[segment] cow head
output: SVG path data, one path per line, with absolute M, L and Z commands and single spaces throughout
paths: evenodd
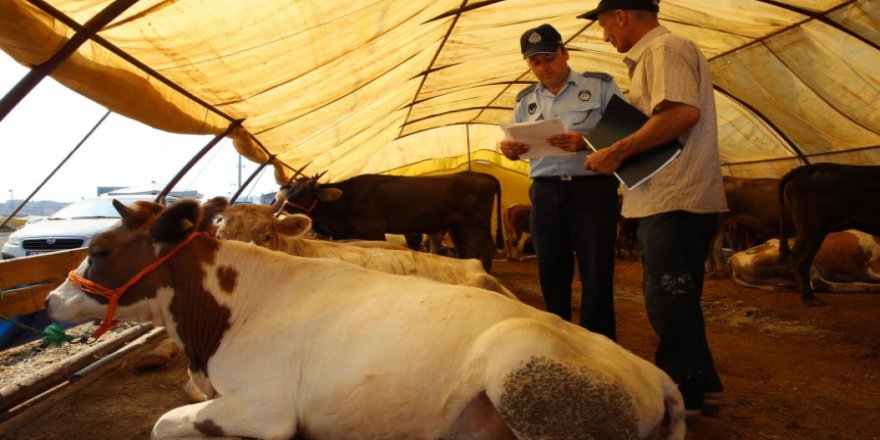
M 115 227 L 99 234 L 91 242 L 88 249 L 88 257 L 72 273 L 80 278 L 108 289 L 118 289 L 137 277 L 149 265 L 191 237 L 199 228 L 202 213 L 196 201 L 186 200 L 180 201 L 168 208 L 149 202 L 137 202 L 132 208 L 114 200 L 113 204 L 122 217 L 121 222 Z M 83 291 L 83 283 L 68 279 L 47 296 L 47 310 L 52 319 L 64 321 L 76 321 L 93 318 L 104 318 L 110 302 L 106 297 Z M 161 287 L 170 285 L 168 267 L 161 264 L 126 289 L 119 298 L 115 316 L 120 319 L 143 321 L 152 320 L 154 311 L 150 307 L 147 300 L 156 296 Z
M 294 182 L 284 193 L 284 208 L 287 212 L 296 213 L 306 213 L 308 216 L 319 202 L 331 202 L 340 199 L 343 194 L 341 189 L 329 187 L 322 187 L 318 182 L 319 178 L 325 173 L 321 173 L 312 178 L 305 178 Z
M 305 215 L 296 214 L 278 217 L 274 215 L 275 211 L 271 206 L 249 205 L 235 205 L 223 211 L 216 235 L 219 239 L 234 240 L 251 243 L 274 250 L 278 250 L 281 236 L 300 236 L 311 229 L 311 220 Z

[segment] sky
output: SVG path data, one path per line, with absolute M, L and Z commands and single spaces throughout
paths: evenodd
M 211 140 L 212 136 L 181 135 L 160 131 L 112 112 L 96 131 L 32 199 L 68 202 L 97 196 L 97 186 L 140 186 L 155 182 L 163 186 L 202 148 Z M 47 77 L 0 122 L 0 200 L 22 200 L 34 191 L 106 113 L 107 109 L 68 89 Z M 239 187 L 239 156 L 229 139 L 224 139 L 203 157 L 176 186 L 174 190 L 196 190 L 208 198 L 220 195 L 230 197 Z M 0 96 L 4 95 L 27 74 L 28 70 L 0 50 Z M 244 192 L 240 198 L 276 191 L 272 167 L 266 167 Z M 245 181 L 259 166 L 242 158 L 241 182 Z

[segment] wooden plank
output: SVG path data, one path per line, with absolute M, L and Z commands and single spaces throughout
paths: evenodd
M 100 369 L 82 377 L 75 381 L 67 380 L 39 395 L 7 411 L 0 413 L 0 438 L 4 438 L 51 409 L 55 405 L 92 383 L 110 371 L 123 366 L 127 360 L 133 359 L 135 355 L 144 353 L 154 347 L 165 333 L 163 328 L 155 328 L 129 344 L 130 349 L 123 348 L 123 356 L 112 363 L 101 365 Z
M 0 315 L 7 317 L 14 317 L 42 310 L 45 308 L 45 302 L 46 296 L 61 282 L 53 284 L 42 284 L 30 286 L 12 291 L 5 291 L 0 298 Z
M 69 271 L 76 268 L 87 256 L 87 248 L 70 250 L 0 261 L 0 289 L 7 290 L 26 284 L 33 284 L 44 283 L 55 280 L 63 280 Z
M 4 420 L 3 414 L 12 408 L 42 393 L 63 381 L 68 380 L 76 373 L 98 360 L 107 358 L 121 347 L 131 341 L 154 329 L 153 325 L 149 323 L 144 323 L 130 328 L 87 349 L 67 358 L 54 363 L 21 380 L 15 382 L 0 389 L 0 421 Z
M 0 261 L 0 314 L 7 317 L 14 317 L 45 309 L 45 298 L 49 292 L 62 283 L 66 278 L 69 271 L 76 268 L 87 256 L 87 248 L 81 248 L 27 257 Z

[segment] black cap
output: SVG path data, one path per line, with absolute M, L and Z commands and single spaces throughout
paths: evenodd
M 648 11 L 659 12 L 659 0 L 601 0 L 596 8 L 576 17 L 592 20 L 596 20 L 599 14 L 606 11 L 618 9 L 629 10 L 644 10 Z
M 535 54 L 542 53 L 552 53 L 556 52 L 557 48 L 563 45 L 561 36 L 557 30 L 552 26 L 548 24 L 543 24 L 535 28 L 530 29 L 523 33 L 520 39 L 521 51 L 525 59 Z

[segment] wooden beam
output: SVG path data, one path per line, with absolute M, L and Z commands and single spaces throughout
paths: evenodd
M 0 290 L 9 290 L 27 284 L 33 284 L 46 283 L 57 280 L 63 280 L 69 271 L 77 267 L 87 255 L 87 248 L 80 248 L 71 250 L 55 252 L 28 257 L 0 261 Z
M 42 255 L 0 261 L 0 288 L 3 292 L 0 296 L 0 314 L 7 317 L 12 317 L 43 310 L 46 295 L 65 280 L 69 271 L 76 268 L 87 255 L 87 248 L 81 248 L 72 250 L 50 253 Z

